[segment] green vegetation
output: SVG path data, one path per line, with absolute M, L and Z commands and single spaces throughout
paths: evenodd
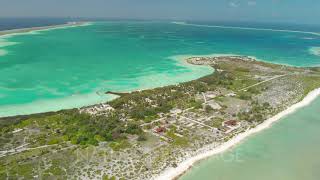
M 251 100 L 252 98 L 252 94 L 250 92 L 246 91 L 242 91 L 238 93 L 238 97 L 243 100 Z
M 251 71 L 247 68 L 243 67 L 237 67 L 236 66 L 235 71 L 248 73 Z
M 260 122 L 264 121 L 263 117 L 267 117 L 265 116 L 273 111 L 273 109 L 268 102 L 267 103 L 259 104 L 258 102 L 254 101 L 251 104 L 251 110 L 247 112 L 241 112 L 237 115 L 240 120 L 245 120 L 250 122 L 257 121 L 255 122 Z
M 308 76 L 297 76 L 294 78 L 300 79 L 303 83 L 304 91 L 304 95 L 307 95 L 308 93 L 316 88 L 320 87 L 320 75 L 316 74 L 318 75 Z M 313 71 L 318 72 L 316 68 L 313 69 L 315 70 Z M 318 69 L 320 69 L 319 67 Z
M 125 149 L 130 147 L 130 143 L 126 140 L 119 140 L 121 141 L 112 142 L 108 145 L 115 151 L 118 151 L 122 149 Z
M 260 94 L 261 92 L 260 88 L 257 88 L 261 86 L 259 86 L 257 87 L 252 87 L 247 90 L 249 93 L 254 94 Z
M 221 118 L 213 118 L 212 121 L 212 125 L 211 123 L 212 126 L 217 128 L 221 128 L 222 124 L 223 121 L 225 121 Z
M 33 117 L 22 120 L 20 124 L 16 125 L 7 126 L 1 129 L 2 134 L 1 138 L 3 138 L 9 134 L 5 133 L 11 131 L 16 128 L 24 128 L 26 127 L 41 131 L 34 137 L 39 145 L 43 145 L 48 144 L 48 145 L 57 144 L 64 141 L 69 141 L 73 144 L 86 145 L 97 145 L 101 141 L 114 141 L 126 139 L 126 134 L 133 134 L 140 135 L 142 131 L 138 124 L 129 122 L 125 128 L 126 123 L 120 120 L 120 118 L 117 113 L 113 113 L 107 117 L 105 116 L 92 116 L 85 114 L 81 114 L 75 110 L 71 110 L 67 111 L 64 111 L 56 114 L 43 117 Z
M 176 128 L 172 127 L 174 128 L 169 129 L 171 130 L 167 132 L 166 135 L 168 137 L 172 139 L 173 143 L 173 145 L 180 146 L 187 146 L 188 144 L 188 139 L 187 139 L 184 137 L 180 137 L 175 134 L 176 132 Z
M 110 179 L 108 175 L 104 175 L 102 178 L 102 180 L 116 180 L 116 177 L 115 176 L 111 176 Z
M 280 66 L 259 62 L 249 62 L 255 65 L 250 67 L 245 61 L 228 60 L 222 60 L 212 66 L 219 70 L 212 74 L 196 80 L 176 85 L 129 93 L 123 93 L 121 97 L 108 103 L 114 109 L 102 115 L 91 115 L 84 113 L 80 113 L 77 109 L 26 116 L 20 116 L 0 119 L 0 146 L 4 149 L 12 149 L 28 142 L 27 148 L 38 148 L 9 155 L 0 160 L 0 179 L 6 179 L 6 173 L 10 172 L 14 179 L 20 178 L 31 179 L 36 176 L 37 168 L 43 169 L 43 178 L 48 179 L 57 176 L 62 179 L 68 179 L 70 173 L 75 180 L 82 170 L 92 179 L 92 171 L 99 176 L 106 173 L 101 169 L 91 169 L 91 167 L 101 167 L 102 157 L 106 162 L 103 168 L 108 170 L 112 168 L 108 164 L 124 166 L 129 170 L 133 166 L 139 168 L 127 174 L 117 166 L 117 171 L 123 171 L 119 173 L 113 173 L 113 178 L 105 174 L 102 179 L 109 180 L 121 177 L 133 176 L 139 173 L 148 172 L 148 167 L 140 160 L 150 155 L 152 166 L 156 167 L 158 163 L 164 163 L 168 166 L 176 166 L 176 158 L 173 153 L 179 154 L 178 149 L 193 147 L 200 147 L 217 139 L 212 131 L 208 132 L 208 128 L 180 117 L 195 118 L 210 126 L 218 128 L 221 136 L 226 132 L 226 128 L 221 127 L 224 120 L 248 121 L 242 124 L 239 131 L 256 124 L 296 101 L 295 96 L 303 97 L 312 90 L 320 86 L 320 68 L 297 68 L 291 67 L 284 68 Z M 209 105 L 205 104 L 201 94 L 203 91 L 204 95 L 212 93 L 217 96 L 209 100 L 216 101 L 223 108 L 214 111 Z M 240 90 L 276 75 L 295 72 L 291 75 L 283 77 L 282 81 L 277 80 L 249 88 L 245 92 Z M 280 101 L 276 98 L 269 98 L 279 92 L 283 92 L 285 102 Z M 173 108 L 184 110 L 175 117 L 175 114 L 169 114 Z M 157 127 L 164 127 L 165 131 L 154 133 L 153 129 Z M 134 154 L 137 162 L 127 161 L 124 160 Z M 77 162 L 78 151 L 86 157 Z M 239 132 L 234 130 L 232 135 L 223 138 L 227 139 Z M 16 134 L 12 132 L 18 129 L 22 130 Z M 140 149 L 152 150 L 146 153 Z M 90 168 L 81 169 L 89 164 Z M 237 96 L 228 96 L 233 92 Z M 115 159 L 123 154 L 122 158 Z M 146 132 L 141 131 L 142 126 Z M 134 149 L 138 146 L 143 148 Z

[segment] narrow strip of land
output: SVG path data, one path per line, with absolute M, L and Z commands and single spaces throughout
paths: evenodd
M 47 26 L 35 27 L 27 28 L 23 28 L 8 30 L 0 31 L 0 37 L 4 35 L 14 34 L 19 33 L 27 33 L 33 31 L 44 30 L 54 28 L 59 28 L 71 26 L 78 26 L 86 24 L 88 22 L 67 22 L 67 23 L 56 25 Z

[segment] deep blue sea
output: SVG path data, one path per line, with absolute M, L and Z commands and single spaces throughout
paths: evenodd
M 8 30 L 24 28 L 36 27 L 45 26 L 56 25 L 63 24 L 70 21 L 72 19 L 54 18 L 0 18 L 0 31 L 4 30 Z

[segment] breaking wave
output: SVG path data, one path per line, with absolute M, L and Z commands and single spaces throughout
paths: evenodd
M 320 33 L 316 32 L 302 31 L 293 30 L 279 29 L 261 28 L 242 27 L 232 26 L 226 26 L 210 25 L 194 24 L 182 22 L 171 22 L 174 24 L 187 26 L 202 27 L 216 28 L 227 29 L 236 29 L 247 30 L 264 31 L 284 32 L 295 33 L 308 34 L 317 35 L 315 36 L 320 36 Z
M 6 50 L 0 49 L 0 56 L 4 56 L 5 55 L 9 53 L 6 51 Z
M 309 50 L 310 54 L 318 56 L 320 56 L 320 47 L 311 47 Z

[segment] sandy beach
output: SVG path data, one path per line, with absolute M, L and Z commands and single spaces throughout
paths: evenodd
M 198 155 L 191 157 L 179 164 L 177 168 L 171 168 L 166 170 L 161 174 L 153 179 L 157 180 L 161 180 L 176 179 L 184 173 L 189 169 L 196 163 L 211 156 L 216 155 L 222 153 L 240 143 L 246 138 L 252 135 L 270 127 L 274 123 L 284 117 L 294 112 L 300 108 L 304 107 L 308 105 L 320 95 L 320 88 L 319 88 L 312 91 L 300 102 L 293 105 L 269 119 L 260 124 L 254 128 L 250 129 L 243 133 L 239 134 L 230 140 L 215 148 L 214 145 L 210 145 L 200 150 Z
M 48 26 L 37 27 L 27 28 L 16 29 L 0 31 L 0 37 L 3 36 L 8 35 L 12 35 L 24 33 L 27 33 L 35 31 L 41 31 L 51 29 L 63 28 L 68 27 L 73 27 L 85 25 L 89 24 L 89 22 L 69 22 L 67 23 L 58 25 Z

